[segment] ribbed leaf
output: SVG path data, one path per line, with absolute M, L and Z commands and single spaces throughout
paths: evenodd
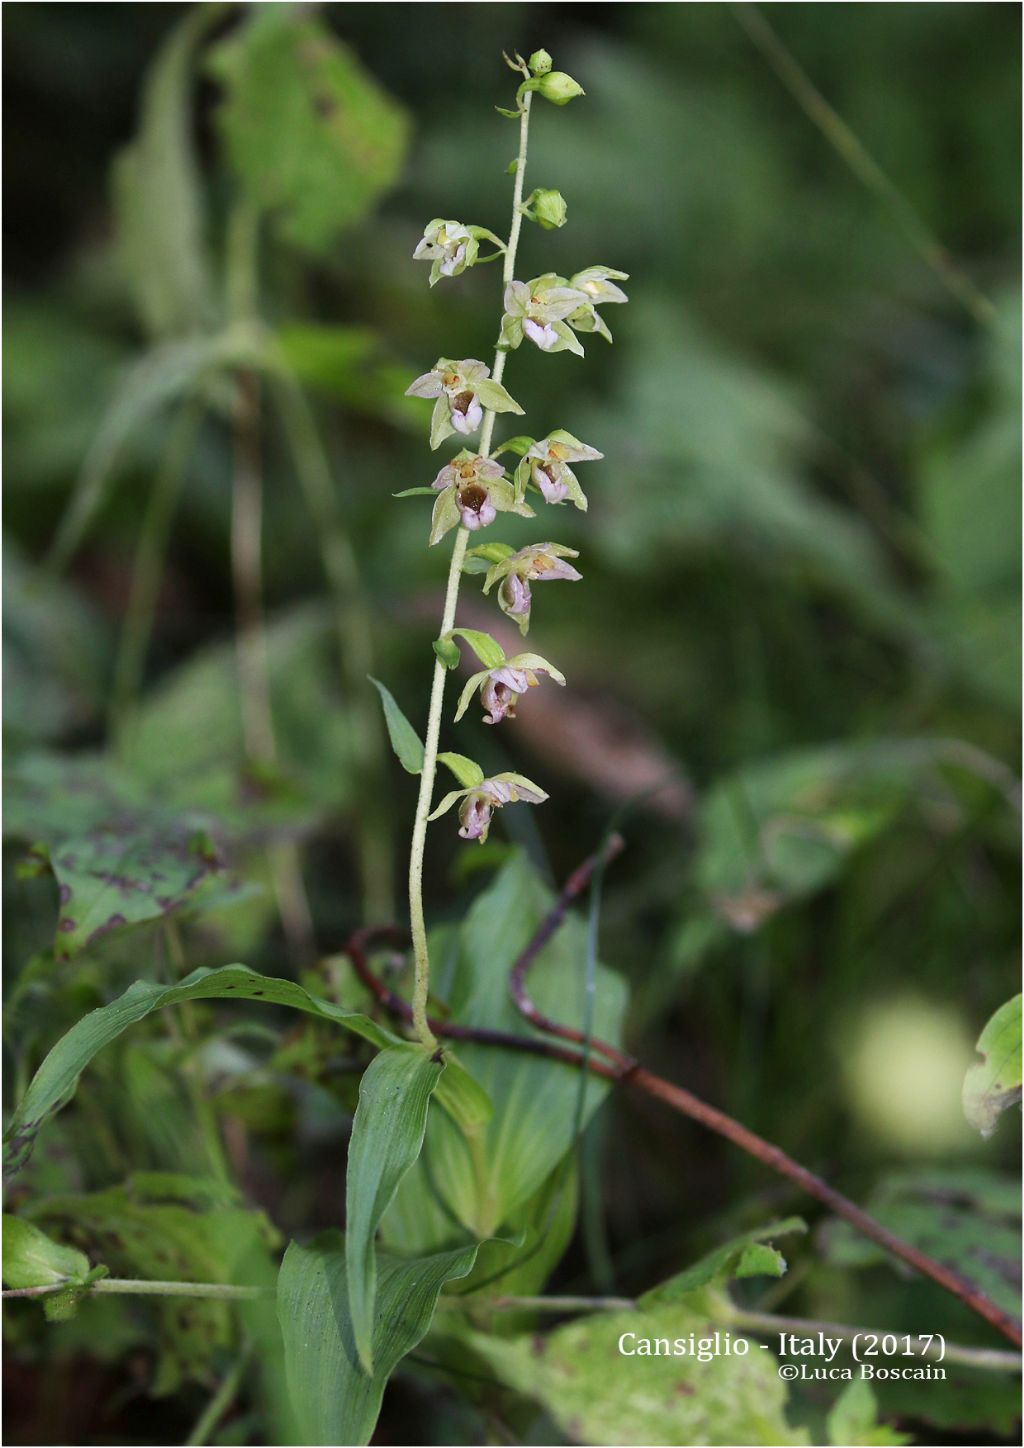
M 175 987 L 137 981 L 118 999 L 85 1015 L 58 1041 L 40 1066 L 16 1110 L 5 1134 L 4 1171 L 13 1174 L 23 1166 L 42 1126 L 74 1096 L 80 1075 L 98 1051 L 155 1010 L 192 999 L 255 999 L 290 1007 L 335 1023 L 383 1047 L 397 1044 L 397 1038 L 360 1013 L 347 1012 L 290 981 L 262 976 L 243 965 L 235 964 L 213 970 L 197 969 Z
M 373 1431 L 386 1382 L 401 1359 L 420 1342 L 430 1325 L 440 1291 L 447 1281 L 465 1276 L 474 1266 L 478 1245 L 407 1260 L 380 1253 L 376 1257 L 377 1305 L 373 1327 L 374 1375 L 368 1376 L 360 1367 L 348 1304 L 344 1238 L 339 1232 L 326 1233 L 305 1247 L 292 1243 L 285 1256 L 278 1279 L 278 1311 L 284 1342 L 287 1379 L 302 1443 L 314 1445 L 367 1444 Z
M 471 1042 L 459 1042 L 459 1060 L 494 1104 L 493 1117 L 481 1126 L 471 1151 L 463 1131 L 443 1112 L 431 1113 L 425 1157 L 407 1177 L 383 1229 L 389 1246 L 428 1251 L 450 1239 L 451 1219 L 431 1214 L 424 1205 L 439 1194 L 447 1212 L 483 1237 L 514 1221 L 517 1209 L 540 1189 L 572 1144 L 582 1090 L 582 1125 L 587 1122 L 609 1089 L 597 1076 L 582 1080 L 577 1068 L 519 1052 L 498 1050 Z M 444 993 L 452 1018 L 462 1023 L 521 1034 L 528 1031 L 508 992 L 508 972 L 553 900 L 524 855 L 516 853 L 474 903 L 458 932 L 457 951 Z M 586 925 L 572 914 L 539 954 L 529 987 L 540 1011 L 580 1029 L 586 1024 Z M 621 978 L 599 963 L 595 976 L 594 1033 L 614 1043 L 619 1040 L 627 990 Z M 429 1156 L 429 1181 L 423 1161 Z
M 362 1075 L 349 1149 L 346 1185 L 346 1259 L 350 1313 L 359 1359 L 368 1376 L 373 1373 L 373 1330 L 376 1290 L 376 1263 L 374 1240 L 379 1223 L 406 1173 L 415 1164 L 422 1147 L 430 1098 L 445 1067 L 419 1045 L 398 1045 L 379 1054 Z

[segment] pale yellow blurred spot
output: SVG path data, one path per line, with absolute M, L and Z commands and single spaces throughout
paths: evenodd
M 960 1095 L 964 1073 L 972 1058 L 972 1043 L 966 1026 L 954 1009 L 918 997 L 906 996 L 868 1006 L 851 1028 L 842 1051 L 849 1105 L 856 1119 L 876 1137 L 904 1153 L 926 1156 L 952 1149 L 969 1150 L 974 1142 L 962 1113 Z

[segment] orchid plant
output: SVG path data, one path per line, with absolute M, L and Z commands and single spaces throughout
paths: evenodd
M 603 453 L 559 427 L 538 438 L 520 434 L 494 446 L 494 428 L 498 414 L 522 416 L 524 411 L 503 383 L 508 354 L 530 341 L 540 352 L 585 354 L 580 336 L 594 333 L 613 340 L 599 307 L 628 300 L 618 284 L 627 274 L 603 265 L 589 265 L 567 278 L 550 271 L 524 281 L 515 275 L 523 219 L 549 230 L 566 224 L 567 206 L 558 190 L 536 187 L 524 201 L 531 107 L 534 95 L 561 107 L 584 92 L 542 49 L 525 60 L 518 54 L 504 59 L 521 78 L 514 110 L 497 109 L 519 125 L 519 151 L 509 170 L 513 178 L 512 217 L 506 242 L 484 227 L 450 219 L 431 219 L 412 255 L 430 263 L 429 285 L 461 275 L 475 265 L 502 258 L 503 309 L 493 363 L 442 356 L 410 385 L 406 394 L 433 401 L 429 445 L 436 450 L 456 434 L 468 443 L 440 468 L 430 485 L 411 488 L 397 496 L 435 495 L 428 541 L 434 547 L 456 529 L 435 656 L 425 736 L 422 745 L 386 690 L 381 690 L 393 743 L 406 768 L 421 775 L 409 863 L 409 905 L 415 965 L 413 1012 L 416 1034 L 428 1048 L 437 1046 L 427 1018 L 430 970 L 423 901 L 423 868 L 427 826 L 458 804 L 459 833 L 464 839 L 484 842 L 495 810 L 517 802 L 540 804 L 549 797 L 537 784 L 514 771 L 487 778 L 479 765 L 461 753 L 439 753 L 446 675 L 461 662 L 460 643 L 469 645 L 481 666 L 464 687 L 454 719 L 460 721 L 477 691 L 489 726 L 514 719 L 519 698 L 544 678 L 564 686 L 564 675 L 542 655 L 526 652 L 509 657 L 488 633 L 455 626 L 462 575 L 485 573 L 484 594 L 495 588 L 498 606 L 527 635 L 531 621 L 533 583 L 580 580 L 575 549 L 547 540 L 517 549 L 489 537 L 470 548 L 470 538 L 495 524 L 501 512 L 533 519 L 539 507 L 571 505 L 585 512 L 588 500 L 571 465 L 601 459 Z M 438 761 L 450 770 L 459 786 L 432 808 Z M 417 747 L 410 753 L 404 746 L 412 736 Z M 514 460 L 511 469 L 500 459 L 508 453 Z M 495 249 L 482 255 L 482 243 Z

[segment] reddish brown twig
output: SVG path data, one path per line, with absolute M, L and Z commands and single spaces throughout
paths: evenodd
M 652 1073 L 616 1047 L 546 1018 L 534 1005 L 526 989 L 526 973 L 562 921 L 571 903 L 585 890 L 595 871 L 622 850 L 622 840 L 612 835 L 601 851 L 583 863 L 574 873 L 510 971 L 510 992 L 523 1017 L 537 1029 L 587 1048 L 585 1054 L 531 1037 L 431 1020 L 431 1027 L 437 1036 L 465 1040 L 539 1054 L 632 1086 L 720 1135 L 789 1180 L 893 1256 L 958 1298 L 1017 1346 L 1022 1346 L 1021 1324 L 969 1281 L 893 1234 L 879 1222 L 779 1148 L 688 1091 Z M 381 983 L 367 967 L 366 947 L 378 940 L 397 945 L 405 940 L 405 933 L 393 926 L 358 930 L 345 947 L 361 980 L 386 1009 L 408 1022 L 412 1012 L 407 1003 Z
M 557 900 L 538 927 L 533 937 L 514 963 L 509 976 L 509 991 L 518 1010 L 537 1029 L 584 1047 L 609 1059 L 616 1068 L 616 1075 L 622 1075 L 627 1066 L 631 1069 L 635 1063 L 614 1047 L 600 1039 L 554 1021 L 539 1011 L 529 994 L 526 985 L 526 975 L 541 951 L 562 923 L 569 907 L 587 888 L 595 872 L 612 861 L 624 848 L 623 838 L 617 833 L 609 836 L 600 850 L 586 860 L 571 874 Z
M 408 933 L 399 926 L 364 927 L 354 932 L 344 947 L 360 980 L 388 1012 L 407 1023 L 412 1023 L 412 1009 L 408 1002 L 384 985 L 368 967 L 367 952 L 377 944 L 408 946 Z M 546 1040 L 520 1036 L 500 1030 L 462 1025 L 428 1017 L 433 1033 L 440 1038 L 469 1041 L 527 1052 L 579 1066 L 582 1059 L 577 1052 L 561 1048 Z M 601 1063 L 591 1063 L 591 1070 L 610 1079 L 617 1079 L 619 1072 L 610 1066 L 601 1067 Z

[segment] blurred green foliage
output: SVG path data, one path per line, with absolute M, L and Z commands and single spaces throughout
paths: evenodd
M 170 984 L 188 967 L 241 959 L 361 1011 L 367 998 L 334 951 L 365 914 L 367 860 L 400 879 L 416 784 L 365 749 L 376 705 L 361 654 L 420 728 L 443 563 L 426 545 L 424 501 L 391 498 L 434 474 L 422 408 L 400 394 L 438 356 L 489 356 L 499 312 L 493 267 L 429 290 L 410 253 L 427 219 L 439 213 L 504 231 L 514 130 L 492 108 L 507 100 L 500 48 L 545 46 L 586 87 L 587 99 L 537 119 L 529 183 L 563 191 L 569 224 L 554 232 L 525 227 L 523 275 L 598 261 L 632 273 L 614 347 L 509 368 L 536 435 L 565 425 L 603 451 L 585 517 L 565 509 L 552 531 L 581 552 L 582 583 L 535 604 L 534 636 L 570 679 L 548 715 L 494 732 L 467 723 L 460 746 L 490 770 L 523 769 L 553 795 L 542 811 L 504 812 L 511 843 L 470 850 L 442 823 L 431 834 L 427 873 L 441 1000 L 470 1019 L 477 957 L 511 958 L 523 922 L 601 833 L 623 796 L 624 759 L 661 785 L 619 821 L 630 847 L 604 885 L 601 954 L 629 983 L 628 1048 L 744 1119 L 1011 1303 L 1017 1148 L 1007 1124 L 984 1144 L 959 1121 L 960 1039 L 975 1040 L 1016 979 L 1020 529 L 1019 12 L 998 5 L 770 6 L 770 24 L 950 258 L 992 303 L 991 321 L 970 314 L 797 103 L 725 5 L 258 7 L 23 4 L 7 10 L 8 170 L 5 580 L 8 960 L 5 1052 L 12 1103 L 61 1032 L 137 978 Z M 129 1275 L 232 1274 L 221 1246 L 267 1254 L 285 1236 L 338 1226 L 360 1054 L 322 1022 L 192 1004 L 179 1022 L 150 1021 L 103 1052 L 13 1188 L 11 1208 Z M 509 1171 L 497 1176 L 515 1243 L 486 1243 L 473 1280 L 516 1262 L 508 1290 L 641 1293 L 727 1239 L 802 1203 L 725 1145 L 618 1093 L 594 1117 L 571 1170 L 574 1083 L 476 1049 Z M 188 1319 L 105 1297 L 57 1326 L 27 1303 L 10 1312 L 8 1441 L 184 1441 L 245 1343 L 220 1305 Z M 382 1442 L 422 1428 L 440 1443 L 578 1436 L 559 1374 L 601 1347 L 612 1320 L 561 1327 L 540 1375 L 519 1314 L 471 1349 L 490 1388 L 459 1383 L 470 1345 L 434 1333 L 385 1399 Z M 745 1279 L 730 1290 L 746 1306 L 979 1341 L 975 1321 L 926 1282 L 902 1280 L 863 1244 L 816 1221 L 777 1283 Z M 252 758 L 240 698 L 230 557 L 239 372 L 258 378 L 272 760 Z M 944 1388 L 878 1384 L 876 1409 L 926 1442 L 1013 1438 L 1006 1381 L 962 1370 Z M 470 1220 L 480 1205 L 448 1119 L 433 1113 L 423 1156 L 384 1224 L 388 1249 L 449 1245 L 421 1199 L 444 1164 L 443 1209 Z M 760 1441 L 824 1441 L 836 1394 L 812 1384 L 779 1401 L 729 1378 L 710 1430 L 733 1442 L 758 1407 Z M 905 1097 L 899 1134 L 880 1131 L 855 1078 L 870 1060 L 874 1100 L 901 1091 L 883 1023 L 917 999 L 920 1076 L 952 1082 L 953 1117 Z M 265 1392 L 243 1394 L 215 1441 L 269 1441 L 286 1430 L 273 1372 Z M 152 540 L 140 693 L 120 712 L 126 615 L 139 619 L 140 537 Z M 163 906 L 133 887 L 141 832 L 145 871 L 200 851 Z M 103 933 L 60 931 L 59 884 L 95 893 Z M 282 847 L 297 857 L 315 931 L 304 936 L 281 876 Z M 557 994 L 583 960 L 585 930 L 559 936 Z M 680 1444 L 704 1429 L 682 1393 L 677 1417 L 650 1427 Z M 491 629 L 498 614 L 467 579 L 465 624 Z M 530 1122 L 558 1116 L 531 1165 Z M 525 521 L 502 529 L 515 547 L 536 539 Z M 138 1388 L 171 1394 L 155 1418 Z

